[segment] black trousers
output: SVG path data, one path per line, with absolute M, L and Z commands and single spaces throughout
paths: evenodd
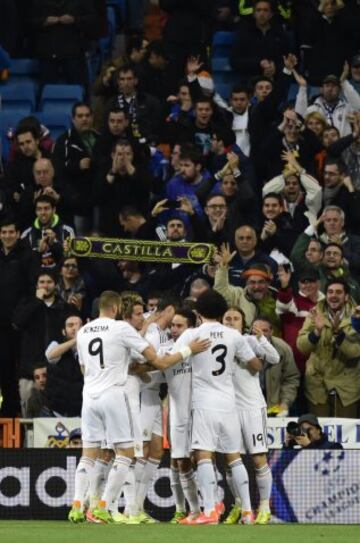
M 0 345 L 0 386 L 3 398 L 0 410 L 0 417 L 9 417 L 13 418 L 19 415 L 20 411 L 20 404 L 18 386 L 17 364 L 18 356 L 19 337 L 15 330 L 10 326 L 0 326 L 0 336 L 1 340 Z

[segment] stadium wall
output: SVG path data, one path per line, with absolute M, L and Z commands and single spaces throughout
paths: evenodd
M 280 522 L 322 523 L 331 524 L 360 524 L 360 450 L 332 450 L 290 451 L 274 450 L 269 453 L 269 462 L 273 475 L 272 503 L 273 521 Z M 1 449 L 0 454 L 0 519 L 26 519 L 65 520 L 73 498 L 75 470 L 81 451 L 73 449 Z M 174 504 L 169 482 L 169 459 L 166 455 L 149 490 L 146 505 L 149 512 L 158 520 L 167 521 L 173 516 Z M 218 483 L 219 497 L 224 499 L 227 511 L 231 505 L 231 497 L 224 486 L 222 457 L 217 459 L 218 469 Z M 249 471 L 253 509 L 257 507 L 258 499 L 251 460 L 244 458 Z

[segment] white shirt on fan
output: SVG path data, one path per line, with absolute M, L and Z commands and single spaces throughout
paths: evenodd
M 235 357 L 240 359 L 246 363 L 255 357 L 254 352 L 241 334 L 237 331 L 216 322 L 205 322 L 198 328 L 186 330 L 175 343 L 173 352 L 178 352 L 181 348 L 197 338 L 204 339 L 209 338 L 212 344 L 207 351 L 188 357 L 192 367 L 192 408 L 229 412 L 235 410 L 235 395 L 233 381 L 233 369 Z
M 81 328 L 77 335 L 77 347 L 80 363 L 84 368 L 84 393 L 96 399 L 108 388 L 115 385 L 124 385 L 128 376 L 128 368 L 131 362 L 131 349 L 141 354 L 149 345 L 132 326 L 123 321 L 102 317 L 88 323 Z
M 254 374 L 250 373 L 245 363 L 240 359 L 235 361 L 233 368 L 233 380 L 235 392 L 236 406 L 243 410 L 257 408 L 262 408 L 267 406 L 260 384 L 259 373 Z M 277 364 L 280 360 L 280 355 L 264 335 L 258 338 L 252 334 L 243 336 L 257 357 L 271 364 Z

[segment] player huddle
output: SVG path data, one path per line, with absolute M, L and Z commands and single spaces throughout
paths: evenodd
M 76 470 L 74 503 L 68 518 L 74 522 L 90 521 L 100 523 L 138 524 L 156 522 L 144 510 L 144 500 L 162 456 L 162 412 L 159 394 L 161 382 L 167 382 L 171 465 L 171 486 L 176 504 L 176 511 L 172 522 L 187 525 L 218 524 L 224 506 L 218 498 L 214 452 L 224 454 L 227 467 L 226 479 L 235 500 L 234 506 L 224 523 L 254 523 L 250 500 L 248 475 L 240 455 L 246 452 L 252 456 L 261 501 L 255 519 L 255 524 L 267 524 L 271 516 L 269 505 L 272 477 L 266 456 L 266 403 L 261 389 L 259 376 L 264 365 L 279 363 L 279 355 L 258 326 L 253 325 L 252 335 L 242 335 L 243 314 L 238 308 L 228 308 L 224 298 L 214 290 L 208 290 L 197 299 L 195 312 L 188 309 L 176 309 L 171 300 L 161 300 L 156 312 L 144 323 L 142 300 L 132 293 L 118 294 L 107 290 L 100 296 L 99 318 L 83 326 L 77 334 L 77 347 L 84 378 L 82 421 L 83 453 Z M 124 514 L 118 511 L 119 497 L 123 491 L 126 504 Z M 199 491 L 202 499 L 202 509 L 199 500 Z

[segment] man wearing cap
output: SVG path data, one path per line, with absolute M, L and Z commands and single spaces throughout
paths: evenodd
M 69 437 L 69 442 L 67 448 L 77 448 L 81 449 L 83 444 L 82 443 L 82 437 L 81 428 L 75 428 L 70 432 Z
M 342 77 L 340 79 L 335 75 L 330 74 L 323 79 L 321 89 L 321 95 L 317 97 L 313 104 L 306 108 L 306 115 L 313 112 L 320 112 L 326 119 L 328 124 L 336 127 L 339 131 L 341 136 L 351 134 L 352 130 L 349 121 L 349 117 L 355 110 L 360 109 L 360 96 L 350 82 Z M 304 93 L 304 102 L 307 102 L 307 98 Z M 344 98 L 339 95 L 343 92 Z
M 299 445 L 302 449 L 343 449 L 342 445 L 337 442 L 330 442 L 327 435 L 322 429 L 317 418 L 314 414 L 309 413 L 299 417 L 297 423 L 300 427 L 301 431 L 301 436 L 292 436 L 287 431 L 285 441 L 283 447 L 285 449 L 293 449 L 295 445 Z
M 246 282 L 245 288 L 234 286 L 229 283 L 228 270 L 229 265 L 237 251 L 231 252 L 228 244 L 224 244 L 221 249 L 219 259 L 219 265 L 216 271 L 214 287 L 225 299 L 229 306 L 236 306 L 242 309 L 245 315 L 245 328 L 249 330 L 253 321 L 258 314 L 260 314 L 268 318 L 272 325 L 275 336 L 281 336 L 281 327 L 279 318 L 276 314 L 275 309 L 275 297 L 273 293 L 274 289 L 270 287 L 272 276 L 270 271 L 265 265 L 259 264 L 254 264 L 250 267 L 244 270 L 242 275 Z
M 328 283 L 325 294 L 326 298 L 318 303 L 311 311 L 299 333 L 297 344 L 298 349 L 305 355 L 309 357 L 306 363 L 305 378 L 305 393 L 309 408 L 316 416 L 331 416 L 356 418 L 358 413 L 360 394 L 360 345 L 356 331 L 352 328 L 351 318 L 354 307 L 349 297 L 349 287 L 343 279 L 334 279 Z
M 323 258 L 319 267 L 320 281 L 320 288 L 324 293 L 327 283 L 331 280 L 337 278 L 343 278 L 347 283 L 350 290 L 350 294 L 356 303 L 360 303 L 360 285 L 352 276 L 349 271 L 346 262 L 344 259 L 344 251 L 342 246 L 336 243 L 329 243 L 324 248 Z
M 283 266 L 279 266 L 278 277 L 281 285 L 277 293 L 276 306 L 276 312 L 281 318 L 283 334 L 282 337 L 292 348 L 297 366 L 302 376 L 304 376 L 307 357 L 302 354 L 297 348 L 296 343 L 298 334 L 306 318 L 311 310 L 320 300 L 324 299 L 324 295 L 319 291 L 320 283 L 320 276 L 317 270 L 313 269 L 307 269 L 300 274 L 298 282 L 298 289 L 296 293 L 290 285 L 291 277 L 291 272 Z

